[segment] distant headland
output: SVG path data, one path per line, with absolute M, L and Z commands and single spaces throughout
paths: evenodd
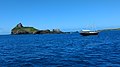
M 110 29 L 105 29 L 99 31 L 111 31 L 116 30 L 120 30 L 120 28 L 108 28 Z
M 21 23 L 17 24 L 11 31 L 11 34 L 15 35 L 18 34 L 64 34 L 75 33 L 79 33 L 79 31 L 71 32 L 64 32 L 59 29 L 55 29 L 51 30 L 48 29 L 44 30 L 40 30 L 33 27 L 26 27 L 21 24 L 23 23 Z M 120 30 L 120 28 L 111 28 L 107 29 L 99 30 L 96 30 L 100 32 L 105 31 L 118 30 Z
M 69 33 L 67 32 L 63 32 L 59 29 L 53 29 L 52 31 L 48 29 L 46 30 L 39 30 L 33 27 L 25 27 L 21 24 L 23 23 L 21 23 L 17 24 L 11 31 L 11 34 L 56 34 Z

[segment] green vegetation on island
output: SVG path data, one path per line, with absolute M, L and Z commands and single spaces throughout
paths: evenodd
M 59 30 L 61 29 L 53 29 L 51 32 L 49 29 L 45 30 L 39 30 L 33 27 L 25 27 L 20 23 L 18 24 L 16 24 L 18 25 L 11 30 L 11 34 L 55 34 L 66 33 L 61 31 Z
M 23 26 L 20 22 L 14 29 L 13 27 L 11 34 L 33 34 L 33 33 L 38 31 L 38 29 L 36 29 L 33 27 L 23 27 Z

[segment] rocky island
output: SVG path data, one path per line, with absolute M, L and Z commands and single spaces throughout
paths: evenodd
M 12 35 L 17 34 L 57 34 L 66 33 L 59 30 L 61 29 L 53 29 L 52 31 L 48 29 L 46 30 L 39 30 L 33 27 L 25 27 L 21 24 L 23 23 L 20 23 L 15 26 L 17 27 L 15 27 L 11 30 L 11 34 L 14 34 Z

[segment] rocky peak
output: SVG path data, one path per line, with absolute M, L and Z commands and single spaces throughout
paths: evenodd
M 19 25 L 18 23 L 16 27 L 23 27 L 22 23 L 19 23 Z
M 60 29 L 53 29 L 53 32 L 61 32 Z

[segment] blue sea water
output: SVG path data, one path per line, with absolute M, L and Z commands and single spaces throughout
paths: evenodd
M 95 36 L 82 36 L 78 33 L 68 34 L 50 34 L 32 35 L 1 35 L 0 38 L 0 67 L 120 67 L 120 31 L 107 31 L 103 32 L 100 32 L 99 35 Z

